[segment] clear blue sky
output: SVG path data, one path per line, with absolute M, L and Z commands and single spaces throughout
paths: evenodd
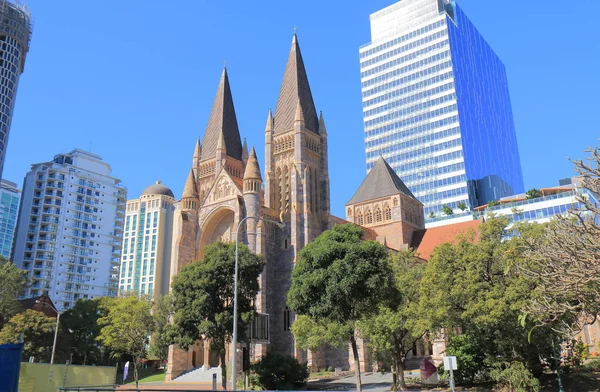
M 143 189 L 159 178 L 180 197 L 191 162 L 195 139 L 203 135 L 224 61 L 227 65 L 241 134 L 256 148 L 264 170 L 264 128 L 269 107 L 274 109 L 295 25 L 318 111 L 323 110 L 328 130 L 332 204 L 332 212 L 343 217 L 344 207 L 366 174 L 362 121 L 358 53 L 358 47 L 369 41 L 369 14 L 395 2 L 391 0 L 333 1 L 129 0 L 28 0 L 35 22 L 31 48 L 19 88 L 3 177 L 20 183 L 32 163 L 50 160 L 56 154 L 76 148 L 90 149 L 112 165 L 114 175 L 129 188 L 129 198 L 137 198 Z M 600 127 L 600 45 L 596 1 L 522 0 L 487 1 L 459 0 L 461 6 L 506 64 L 526 188 L 556 185 L 558 179 L 572 175 L 572 167 L 566 157 L 583 157 L 582 150 L 597 143 Z

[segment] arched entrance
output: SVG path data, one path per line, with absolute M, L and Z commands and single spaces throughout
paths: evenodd
M 208 217 L 202 228 L 202 234 L 200 244 L 200 258 L 202 258 L 204 249 L 205 246 L 219 241 L 222 242 L 230 242 L 234 241 L 235 229 L 234 227 L 235 215 L 233 210 L 226 208 L 221 208 Z

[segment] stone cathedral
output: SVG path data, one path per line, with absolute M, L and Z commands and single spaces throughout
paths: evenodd
M 265 221 L 248 220 L 239 237 L 252 251 L 265 257 L 266 265 L 260 280 L 261 290 L 255 303 L 258 314 L 269 314 L 269 340 L 251 345 L 251 356 L 255 358 L 266 353 L 267 348 L 291 355 L 315 365 L 348 367 L 348 350 L 331 350 L 326 353 L 307 353 L 295 347 L 290 327 L 294 316 L 285 308 L 292 270 L 299 250 L 334 224 L 347 221 L 330 215 L 330 185 L 328 173 L 327 132 L 323 115 L 317 114 L 297 38 L 294 34 L 274 114 L 269 110 L 265 130 L 264 179 L 253 147 L 251 151 L 240 136 L 227 71 L 223 71 L 204 135 L 196 144 L 191 166 L 182 197 L 176 206 L 173 228 L 173 245 L 171 257 L 171 277 L 185 265 L 201 259 L 205 245 L 218 241 L 234 242 L 237 223 L 246 216 L 264 217 L 276 221 L 282 220 L 286 226 L 282 229 Z M 408 242 L 400 240 L 423 226 L 422 207 L 382 158 L 347 207 L 347 220 L 366 226 L 368 236 L 385 243 L 386 239 L 368 226 L 381 226 L 392 242 Z M 170 347 L 167 380 L 171 380 L 192 368 L 218 366 L 218 358 L 210 350 L 209 342 L 199 341 L 186 352 L 174 346 Z M 408 205 L 414 214 L 414 222 L 402 222 L 397 231 L 389 227 L 404 216 L 399 208 Z M 380 220 L 368 222 L 369 207 L 373 202 Z M 384 184 L 383 188 L 371 184 Z

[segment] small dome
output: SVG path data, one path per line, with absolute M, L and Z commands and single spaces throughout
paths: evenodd
M 158 180 L 155 184 L 151 185 L 145 189 L 142 193 L 142 196 L 147 195 L 163 195 L 168 196 L 174 199 L 174 195 L 170 188 L 162 184 L 160 180 Z

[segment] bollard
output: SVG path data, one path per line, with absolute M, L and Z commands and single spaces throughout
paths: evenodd
M 215 373 L 213 373 L 212 378 L 212 388 L 215 392 L 217 389 L 217 374 Z

